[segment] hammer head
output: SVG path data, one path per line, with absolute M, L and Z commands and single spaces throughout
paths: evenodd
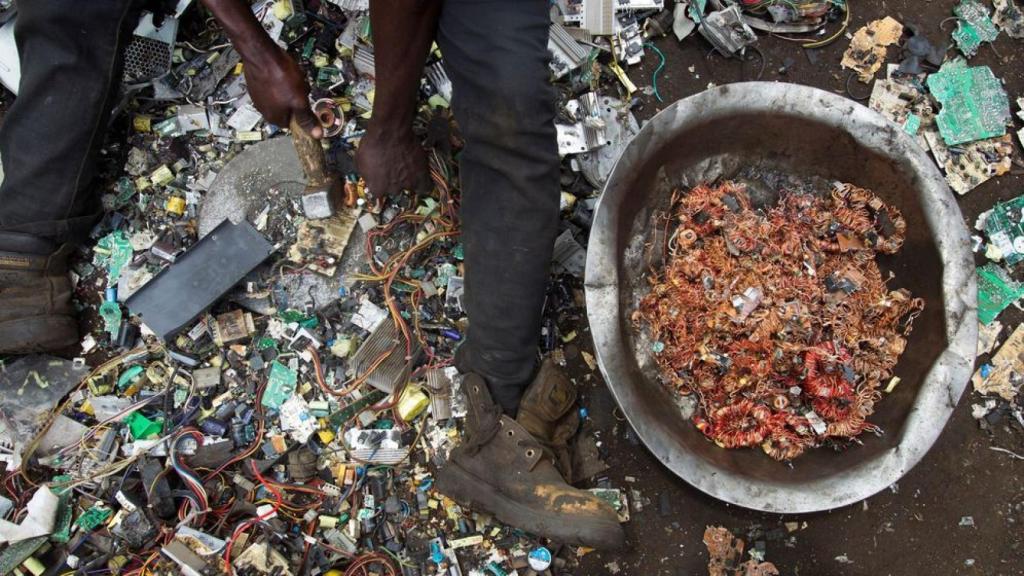
M 308 183 L 301 199 L 302 207 L 305 216 L 310 219 L 319 219 L 328 218 L 336 214 L 338 209 L 345 205 L 343 181 L 336 175 L 327 176 L 323 181 Z

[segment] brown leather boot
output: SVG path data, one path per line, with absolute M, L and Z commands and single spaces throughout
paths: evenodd
M 547 359 L 543 363 L 538 373 L 523 395 L 516 418 L 519 423 L 552 454 L 556 466 L 563 477 L 569 482 L 572 478 L 572 459 L 569 442 L 579 429 L 579 413 L 574 409 L 577 397 L 577 388 L 551 359 Z
M 465 439 L 462 444 L 453 450 L 447 463 L 437 473 L 437 488 L 443 494 L 464 505 L 485 510 L 504 523 L 560 543 L 580 545 L 609 550 L 620 549 L 624 544 L 624 534 L 614 511 L 603 501 L 588 492 L 575 489 L 566 483 L 540 445 L 519 423 L 505 415 L 493 401 L 482 378 L 472 373 L 462 381 L 468 404 Z
M 48 256 L 0 251 L 0 354 L 16 354 L 54 351 L 74 345 L 78 340 L 78 327 L 71 301 L 72 291 L 67 269 L 67 255 L 70 251 L 65 248 Z

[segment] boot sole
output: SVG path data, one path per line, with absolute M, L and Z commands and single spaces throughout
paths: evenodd
M 55 315 L 45 315 L 23 318 L 18 318 L 0 322 L 0 354 L 20 354 L 59 351 L 78 344 L 78 328 L 77 323 L 71 316 Z
M 623 529 L 618 522 L 590 522 L 585 526 L 575 525 L 564 516 L 550 513 L 542 513 L 527 507 L 507 497 L 467 470 L 451 460 L 437 472 L 437 490 L 463 506 L 483 509 L 505 524 L 566 544 L 591 547 L 608 551 L 620 550 L 625 546 Z M 457 486 L 465 487 L 462 493 L 453 489 Z M 484 502 L 491 504 L 483 507 Z

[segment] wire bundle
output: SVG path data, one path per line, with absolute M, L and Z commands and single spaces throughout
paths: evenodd
M 183 429 L 173 436 L 170 442 L 169 459 L 171 466 L 192 494 L 184 494 L 187 506 L 183 504 L 179 509 L 179 520 L 187 523 L 194 517 L 198 525 L 202 525 L 209 508 L 209 502 L 208 495 L 202 480 L 191 468 L 187 466 L 181 458 L 180 444 L 188 438 L 192 438 L 200 448 L 203 444 L 203 435 L 199 430 L 190 427 Z
M 903 289 L 889 290 L 875 260 L 876 254 L 894 254 L 902 246 L 906 224 L 901 214 L 869 191 L 843 184 L 825 196 L 784 191 L 777 206 L 765 212 L 753 209 L 745 186 L 729 182 L 716 187 L 700 186 L 673 196 L 671 214 L 665 219 L 667 264 L 651 278 L 651 288 L 632 317 L 636 326 L 646 325 L 664 382 L 684 395 L 696 395 L 698 408 L 693 422 L 708 437 L 726 449 L 760 445 L 773 459 L 790 460 L 815 445 L 845 441 L 875 428 L 866 421 L 905 346 L 913 321 L 925 304 Z

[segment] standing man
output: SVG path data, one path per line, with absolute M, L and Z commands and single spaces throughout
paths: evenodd
M 550 362 L 538 368 L 537 351 L 544 294 L 558 221 L 559 167 L 554 127 L 555 101 L 547 70 L 548 3 L 543 0 L 370 0 L 377 75 L 373 117 L 358 150 L 357 164 L 371 191 L 379 197 L 422 186 L 428 181 L 425 154 L 412 132 L 417 89 L 432 41 L 439 44 L 454 88 L 453 110 L 467 145 L 461 154 L 463 243 L 466 257 L 466 306 L 471 328 L 456 358 L 469 404 L 466 439 L 438 474 L 438 490 L 457 501 L 486 510 L 510 525 L 564 543 L 606 548 L 622 547 L 624 536 L 613 510 L 597 497 L 568 485 L 554 466 L 554 455 L 573 416 L 574 388 Z M 33 0 L 21 3 L 16 38 L 23 63 L 20 96 L 6 117 L 0 136 L 6 178 L 0 190 L 0 353 L 43 351 L 73 345 L 78 339 L 65 260 L 99 215 L 89 187 L 121 72 L 123 50 L 136 21 L 137 7 L 132 0 Z M 241 55 L 253 103 L 271 123 L 286 127 L 292 118 L 316 137 L 322 132 L 309 109 L 308 89 L 300 68 L 268 37 L 243 0 L 204 0 Z
M 438 474 L 437 489 L 457 501 L 486 509 L 507 524 L 563 542 L 605 548 L 620 548 L 625 538 L 614 511 L 596 496 L 569 486 L 552 463 L 564 421 L 574 418 L 575 389 L 550 361 L 538 369 L 537 354 L 542 310 L 559 215 L 559 163 L 555 129 L 556 101 L 548 70 L 549 1 L 543 0 L 370 0 L 376 72 L 376 88 L 372 119 L 357 151 L 357 165 L 370 190 L 379 197 L 422 186 L 426 176 L 426 157 L 412 130 L 417 91 L 430 45 L 436 40 L 453 86 L 453 111 L 466 144 L 460 156 L 462 237 L 465 253 L 466 308 L 470 326 L 466 341 L 456 352 L 456 365 L 464 375 L 463 387 L 469 401 L 466 439 Z

